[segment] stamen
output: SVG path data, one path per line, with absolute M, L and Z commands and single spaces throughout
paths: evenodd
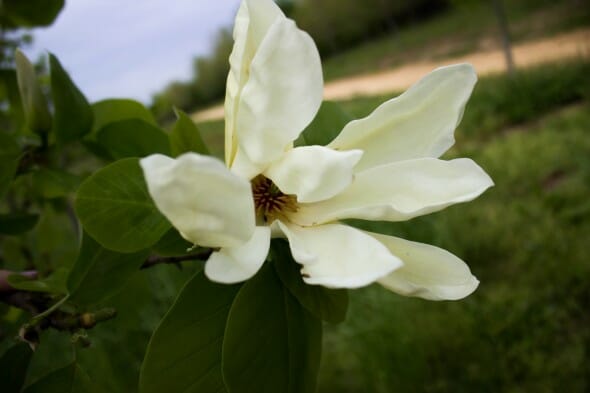
M 297 211 L 297 201 L 296 196 L 284 194 L 271 180 L 261 175 L 254 178 L 251 183 L 256 211 L 257 216 L 262 219 L 267 223 L 271 223 L 275 220 L 285 216 L 288 213 L 292 213 Z

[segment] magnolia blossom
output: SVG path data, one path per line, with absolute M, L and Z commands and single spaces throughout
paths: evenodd
M 476 74 L 470 65 L 462 64 L 436 69 L 400 96 L 384 103 L 366 118 L 350 122 L 328 146 L 293 147 L 293 142 L 314 118 L 322 102 L 323 82 L 320 58 L 313 40 L 281 12 L 272 0 L 244 0 L 237 14 L 225 103 L 225 164 L 212 157 L 189 152 L 175 159 L 158 154 L 140 160 L 149 191 L 157 207 L 186 239 L 197 245 L 217 249 L 205 264 L 205 273 L 213 282 L 232 283 L 247 280 L 257 272 L 267 258 L 271 236 L 288 239 L 293 258 L 300 266 L 305 283 L 337 288 L 361 287 L 376 281 L 396 293 L 432 299 L 459 299 L 474 291 L 479 283 L 465 263 L 455 256 L 437 247 L 364 231 L 342 224 L 339 220 L 352 218 L 370 220 L 402 221 L 439 210 L 453 204 L 473 200 L 494 183 L 479 166 L 469 159 L 442 160 L 438 159 L 454 142 L 453 134 L 476 81 Z

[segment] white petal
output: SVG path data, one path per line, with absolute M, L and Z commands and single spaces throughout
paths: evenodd
M 241 92 L 236 114 L 235 135 L 239 148 L 243 150 L 250 160 L 259 164 L 267 164 L 278 159 L 290 144 L 313 119 L 322 101 L 323 81 L 319 54 L 311 37 L 296 27 L 294 22 L 285 18 L 278 18 L 269 29 L 250 64 L 248 79 Z
M 225 126 L 225 153 L 226 163 L 229 167 L 236 153 L 237 145 L 235 133 L 237 111 L 241 92 L 249 77 L 250 64 L 260 45 L 272 24 L 279 18 L 286 18 L 278 6 L 271 0 L 247 0 L 242 2 L 236 17 L 234 28 L 234 46 L 229 59 L 230 63 L 230 70 L 227 82 L 225 106 L 226 119 Z
M 363 152 L 358 150 L 340 152 L 321 146 L 304 146 L 287 151 L 280 160 L 272 164 L 265 173 L 266 177 L 271 179 L 284 194 L 296 195 L 299 202 L 306 203 L 324 200 L 335 196 L 351 184 L 353 177 L 353 168 L 361 158 Z
M 262 165 L 252 162 L 242 149 L 238 148 L 234 158 L 233 163 L 231 168 L 231 172 L 242 178 L 251 180 L 252 179 L 263 172 L 267 165 Z
M 153 155 L 140 160 L 150 195 L 161 212 L 186 239 L 198 245 L 212 247 L 230 247 L 242 244 L 251 238 L 255 225 L 254 205 L 249 181 L 232 174 L 218 159 L 193 153 L 187 153 L 174 159 L 161 155 Z
M 455 300 L 463 298 L 471 294 L 477 288 L 479 281 L 472 275 L 468 266 L 460 259 L 446 250 L 426 244 L 413 242 L 398 238 L 379 234 L 369 233 L 403 261 L 403 266 L 399 269 L 380 279 L 379 283 L 385 287 L 397 293 L 407 296 L 414 296 L 432 300 Z
M 246 243 L 237 247 L 231 247 L 221 248 L 220 251 L 212 253 L 205 266 L 205 273 L 210 280 L 221 283 L 230 284 L 241 282 L 247 280 L 256 274 L 266 259 L 270 245 L 270 227 L 256 227 L 251 239 Z
M 418 82 L 403 94 L 381 105 L 366 118 L 350 122 L 328 146 L 340 150 L 360 149 L 366 152 L 356 169 L 358 171 L 391 162 L 424 157 L 438 157 L 454 144 L 454 131 L 461 119 L 465 105 L 472 91 L 477 79 L 474 69 L 470 64 L 459 64 L 437 69 Z
M 300 204 L 298 212 L 289 217 L 292 221 L 303 226 L 315 225 L 339 219 L 352 218 L 376 220 L 401 221 L 440 210 L 452 204 L 473 200 L 493 184 L 489 176 L 473 161 L 465 158 L 446 161 L 430 158 L 424 158 L 394 163 L 373 168 L 356 174 L 352 185 L 342 193 L 329 200 L 311 204 Z
M 361 231 L 345 225 L 332 224 L 306 228 L 280 223 L 281 228 L 288 238 L 293 258 L 299 263 L 303 265 L 301 270 L 305 283 L 337 288 L 355 288 L 365 286 L 390 273 L 401 266 L 402 262 L 377 240 Z

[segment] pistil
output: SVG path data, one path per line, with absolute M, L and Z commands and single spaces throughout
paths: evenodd
M 251 181 L 253 195 L 257 217 L 261 219 L 266 223 L 270 224 L 275 220 L 285 217 L 286 214 L 297 212 L 297 199 L 295 195 L 284 194 L 271 180 L 261 175 L 259 175 Z

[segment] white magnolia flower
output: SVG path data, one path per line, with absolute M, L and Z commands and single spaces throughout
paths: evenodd
M 338 220 L 350 218 L 399 221 L 440 210 L 452 204 L 472 200 L 493 184 L 488 175 L 470 159 L 442 160 L 438 159 L 454 142 L 453 134 L 476 80 L 473 68 L 465 64 L 436 69 L 400 96 L 383 104 L 367 117 L 348 124 L 328 146 L 293 147 L 293 142 L 316 115 L 322 100 L 323 84 L 320 58 L 313 40 L 285 16 L 272 0 L 244 0 L 237 15 L 225 103 L 225 164 L 211 157 L 189 152 L 175 159 L 155 154 L 141 160 L 149 191 L 157 207 L 186 239 L 200 246 L 218 248 L 206 262 L 205 273 L 213 282 L 232 283 L 247 280 L 257 272 L 267 257 L 271 236 L 288 238 L 293 259 L 300 264 L 304 282 L 331 287 L 360 287 L 376 281 L 398 293 L 432 299 L 459 299 L 473 292 L 479 283 L 464 262 L 447 251 L 428 245 L 364 231 L 342 224 Z

